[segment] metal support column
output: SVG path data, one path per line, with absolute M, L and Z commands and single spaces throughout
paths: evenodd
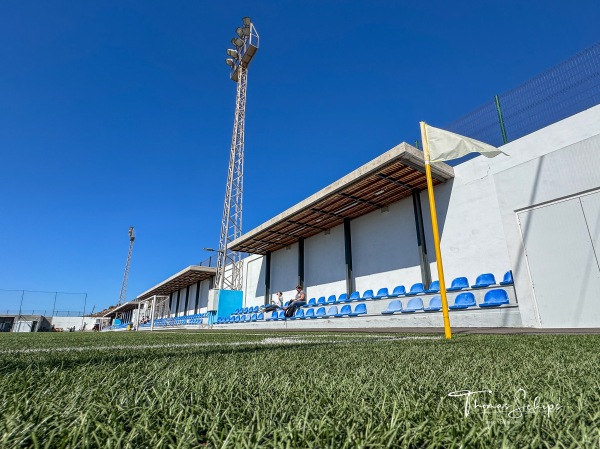
M 265 256 L 265 295 L 264 304 L 266 305 L 270 303 L 271 295 L 270 291 L 271 283 L 271 251 L 268 251 Z
M 420 189 L 413 189 L 412 194 L 416 231 L 420 263 L 422 281 L 426 289 L 429 288 L 431 281 L 431 274 L 426 245 L 422 211 L 420 196 Z
M 184 307 L 184 315 L 187 315 L 189 302 L 189 291 L 190 287 L 189 284 L 186 288 L 185 298 Z
M 354 290 L 354 281 L 352 263 L 352 256 L 351 233 L 351 227 L 349 218 L 344 218 L 344 231 L 345 253 L 346 279 L 346 291 L 349 296 Z
M 200 287 L 201 281 L 198 281 L 196 285 L 197 286 L 196 291 L 195 297 L 194 314 L 198 314 L 199 308 L 199 303 Z
M 298 281 L 297 285 L 301 285 L 304 290 L 304 240 L 305 240 L 302 236 L 298 241 Z
M 174 317 L 177 317 L 177 315 L 179 311 L 180 294 L 180 290 L 177 290 L 177 296 L 175 309 L 174 313 Z

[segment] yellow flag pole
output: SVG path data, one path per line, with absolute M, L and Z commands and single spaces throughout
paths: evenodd
M 443 269 L 439 235 L 433 187 L 431 172 L 429 147 L 426 126 L 425 122 L 420 122 L 421 133 L 423 146 L 424 158 L 426 173 L 429 202 L 430 206 L 432 227 L 436 257 L 440 288 L 445 336 L 447 340 L 452 338 L 449 317 L 449 313 L 444 276 Z

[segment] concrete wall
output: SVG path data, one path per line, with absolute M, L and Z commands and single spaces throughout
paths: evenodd
M 75 326 L 76 330 L 80 330 L 83 322 L 85 326 L 85 330 L 91 330 L 97 319 L 93 317 L 53 317 L 49 319 L 52 326 L 53 325 L 57 328 L 61 328 L 65 329 Z

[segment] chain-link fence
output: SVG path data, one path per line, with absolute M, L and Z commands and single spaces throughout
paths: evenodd
M 87 293 L 52 292 L 46 291 L 14 290 L 8 290 L 0 289 L 0 315 L 22 315 L 66 317 L 82 317 L 86 313 L 90 314 L 91 310 L 87 309 Z
M 560 64 L 544 72 L 525 83 L 505 93 L 497 95 L 490 101 L 474 111 L 443 127 L 444 129 L 497 146 L 510 142 L 596 105 L 600 104 L 600 42 L 578 53 Z

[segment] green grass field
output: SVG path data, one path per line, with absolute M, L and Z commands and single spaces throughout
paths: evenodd
M 313 334 L 237 333 L 129 333 L 0 334 L 0 448 L 192 448 L 196 447 L 369 448 L 451 448 L 600 447 L 600 336 L 460 335 L 448 342 L 439 337 L 326 333 Z M 448 396 L 457 391 L 483 391 L 468 396 Z

